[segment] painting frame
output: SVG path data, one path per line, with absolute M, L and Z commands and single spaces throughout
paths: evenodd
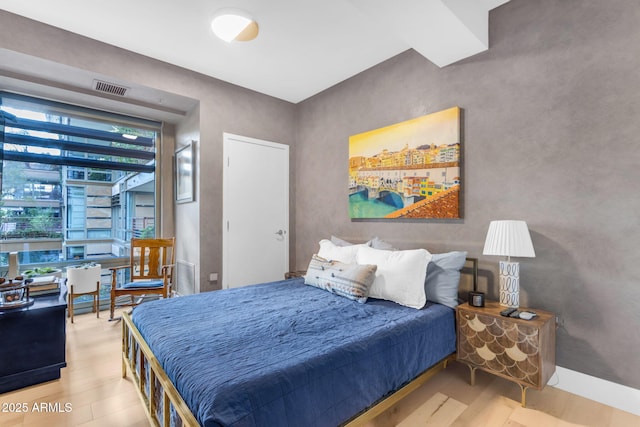
M 463 220 L 462 184 L 463 112 L 462 108 L 455 106 L 401 122 L 349 136 L 349 163 L 348 167 L 349 181 L 349 216 L 352 221 L 371 220 L 395 221 L 430 220 Z
M 195 141 L 191 141 L 187 144 L 175 150 L 174 159 L 174 181 L 175 203 L 187 203 L 195 201 L 194 191 L 195 189 Z

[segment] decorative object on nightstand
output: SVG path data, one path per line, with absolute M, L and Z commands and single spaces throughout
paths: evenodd
M 475 370 L 480 369 L 519 384 L 521 389 L 521 405 L 526 406 L 526 391 L 530 386 L 539 390 L 545 386 L 555 371 L 555 314 L 540 310 L 529 310 L 537 315 L 529 320 L 516 317 L 501 315 L 504 309 L 498 302 L 486 301 L 484 307 L 473 307 L 466 303 L 456 306 L 457 333 L 457 360 L 469 366 L 471 372 L 470 383 L 474 386 L 475 378 Z
M 474 307 L 484 307 L 485 303 L 485 294 L 482 292 L 472 291 L 470 292 L 469 293 L 469 305 L 473 306 Z
M 507 307 L 519 307 L 519 262 L 511 262 L 511 257 L 535 257 L 535 253 L 526 221 L 506 220 L 499 221 L 491 221 L 484 246 L 483 255 L 488 255 L 507 256 L 507 261 L 500 261 L 499 266 L 499 278 L 500 304 Z

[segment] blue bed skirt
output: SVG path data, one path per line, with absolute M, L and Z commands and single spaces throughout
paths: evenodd
M 167 374 L 199 422 L 203 426 L 338 426 L 402 386 L 455 350 L 454 310 L 433 303 L 418 311 L 391 302 L 371 299 L 364 305 L 304 284 L 301 278 L 278 282 L 145 303 L 134 310 L 132 318 Z

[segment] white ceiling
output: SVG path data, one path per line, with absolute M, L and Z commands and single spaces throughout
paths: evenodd
M 410 48 L 414 49 L 436 65 L 442 67 L 488 49 L 488 11 L 510 0 L 180 0 L 0 0 L 1 9 L 48 24 L 288 101 L 297 103 Z M 217 39 L 210 30 L 210 21 L 216 11 L 226 7 L 237 7 L 249 12 L 258 22 L 261 32 L 255 41 L 228 44 Z

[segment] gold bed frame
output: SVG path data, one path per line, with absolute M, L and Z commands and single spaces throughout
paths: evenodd
M 152 425 L 161 427 L 170 426 L 170 406 L 172 405 L 185 426 L 196 427 L 200 425 L 167 375 L 150 348 L 132 321 L 129 313 L 122 313 L 122 377 L 126 378 L 128 366 L 148 417 Z M 162 420 L 158 419 L 156 412 L 160 404 L 162 405 Z M 160 403 L 157 395 L 158 385 L 160 385 L 162 394 Z M 145 374 L 145 367 L 149 368 L 149 380 Z M 146 387 L 148 382 L 149 390 L 147 395 Z
M 158 427 L 170 426 L 171 408 L 172 406 L 182 422 L 182 426 L 193 427 L 199 427 L 200 425 L 162 367 L 150 348 L 133 322 L 129 313 L 122 313 L 122 377 L 126 378 L 128 367 L 151 424 Z M 362 425 L 376 417 L 404 398 L 446 367 L 450 361 L 456 360 L 453 352 L 422 373 L 409 383 L 395 392 L 346 422 L 344 427 L 354 427 Z M 477 282 L 478 260 L 474 258 L 467 258 L 473 264 L 472 271 L 473 288 L 477 291 Z M 149 379 L 145 374 L 146 367 L 149 372 Z M 160 418 L 156 413 L 162 408 Z

